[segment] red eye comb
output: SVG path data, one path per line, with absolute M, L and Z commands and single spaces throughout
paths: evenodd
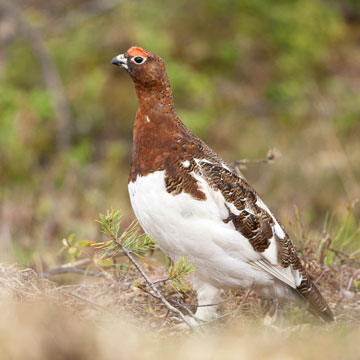
M 148 57 L 149 55 L 148 53 L 141 48 L 139 47 L 132 47 L 128 49 L 127 53 L 132 57 L 137 56 Z

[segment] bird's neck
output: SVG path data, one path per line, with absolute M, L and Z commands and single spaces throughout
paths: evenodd
M 184 126 L 177 116 L 175 110 L 171 88 L 169 82 L 167 81 L 159 88 L 145 88 L 135 84 L 135 88 L 138 98 L 139 106 L 134 125 L 134 142 L 147 141 L 151 138 L 157 138 L 158 144 L 170 137 L 176 136 L 176 133 L 181 130 Z
M 171 88 L 164 88 L 160 91 L 152 91 L 148 89 L 147 90 L 136 86 L 136 92 L 138 97 L 139 105 L 134 125 L 134 134 L 133 132 L 134 147 L 139 147 L 150 142 L 154 145 L 152 150 L 154 151 L 160 147 L 174 139 L 184 126 L 177 116 L 175 111 Z
M 131 168 L 129 181 L 135 181 L 137 175 L 144 176 L 157 170 L 165 170 L 167 164 L 173 163 L 169 159 L 175 155 L 178 148 L 180 139 L 184 139 L 184 135 L 187 130 L 175 113 L 173 99 L 170 87 L 164 88 L 162 92 L 150 91 L 145 91 L 138 87 L 136 90 L 139 102 L 139 107 L 134 125 L 133 136 L 132 167 Z
M 144 112 L 151 112 L 155 111 L 161 114 L 175 114 L 174 102 L 170 85 L 167 80 L 160 89 L 158 87 L 152 88 L 146 88 L 135 83 L 135 88 L 138 99 L 139 104 L 139 108 Z

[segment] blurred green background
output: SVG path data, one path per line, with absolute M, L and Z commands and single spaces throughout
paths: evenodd
M 75 232 L 78 239 L 96 240 L 101 236 L 95 219 L 109 208 L 122 209 L 125 225 L 133 219 L 127 193 L 127 177 L 131 154 L 132 129 L 137 103 L 131 80 L 125 72 L 109 64 L 113 57 L 135 44 L 157 53 L 165 60 L 173 89 L 177 111 L 181 119 L 227 161 L 264 157 L 271 147 L 281 154 L 273 164 L 249 165 L 243 172 L 281 221 L 290 229 L 297 207 L 306 227 L 321 232 L 327 214 L 333 217 L 333 224 L 340 224 L 350 217 L 350 231 L 356 231 L 360 207 L 354 203 L 359 196 L 360 154 L 360 2 L 356 0 L 197 0 L 158 1 L 112 0 L 0 0 L 0 260 L 33 266 L 40 270 L 61 261 L 57 255 L 62 239 Z

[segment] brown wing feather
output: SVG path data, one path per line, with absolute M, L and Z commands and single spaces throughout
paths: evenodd
M 270 240 L 274 237 L 277 243 L 278 251 L 278 262 L 284 269 L 290 266 L 292 270 L 298 270 L 302 279 L 300 284 L 295 290 L 299 297 L 307 303 L 309 310 L 328 322 L 334 320 L 333 313 L 315 285 L 311 280 L 301 263 L 295 247 L 286 232 L 283 239 L 279 238 L 273 229 L 274 219 L 266 210 L 257 205 L 258 196 L 254 189 L 242 178 L 229 169 L 226 168 L 220 164 L 213 164 L 206 162 L 201 163 L 202 174 L 214 190 L 220 190 L 226 201 L 234 205 L 236 209 L 240 211 L 239 215 L 234 214 L 227 205 L 228 217 L 223 220 L 226 223 L 232 221 L 236 230 L 240 232 L 244 237 L 248 239 L 254 250 L 260 253 L 265 251 L 270 245 Z

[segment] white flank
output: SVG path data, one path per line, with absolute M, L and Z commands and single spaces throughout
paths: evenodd
M 287 297 L 289 293 L 284 283 L 294 287 L 300 279 L 290 268 L 284 269 L 277 262 L 277 247 L 275 239 L 271 239 L 271 245 L 265 252 L 261 253 L 256 252 L 247 239 L 236 230 L 232 222 L 227 223 L 223 221 L 227 216 L 226 202 L 220 191 L 215 191 L 209 187 L 206 181 L 198 175 L 192 174 L 198 182 L 200 189 L 206 194 L 206 201 L 195 200 L 190 194 L 184 193 L 173 195 L 166 191 L 164 178 L 165 171 L 159 171 L 142 177 L 138 176 L 135 182 L 129 182 L 129 193 L 132 206 L 138 220 L 145 232 L 152 236 L 163 251 L 172 257 L 185 256 L 193 263 L 196 269 L 196 276 L 199 280 L 219 288 L 233 288 L 254 286 L 265 294 Z M 235 209 L 230 207 L 231 212 Z

